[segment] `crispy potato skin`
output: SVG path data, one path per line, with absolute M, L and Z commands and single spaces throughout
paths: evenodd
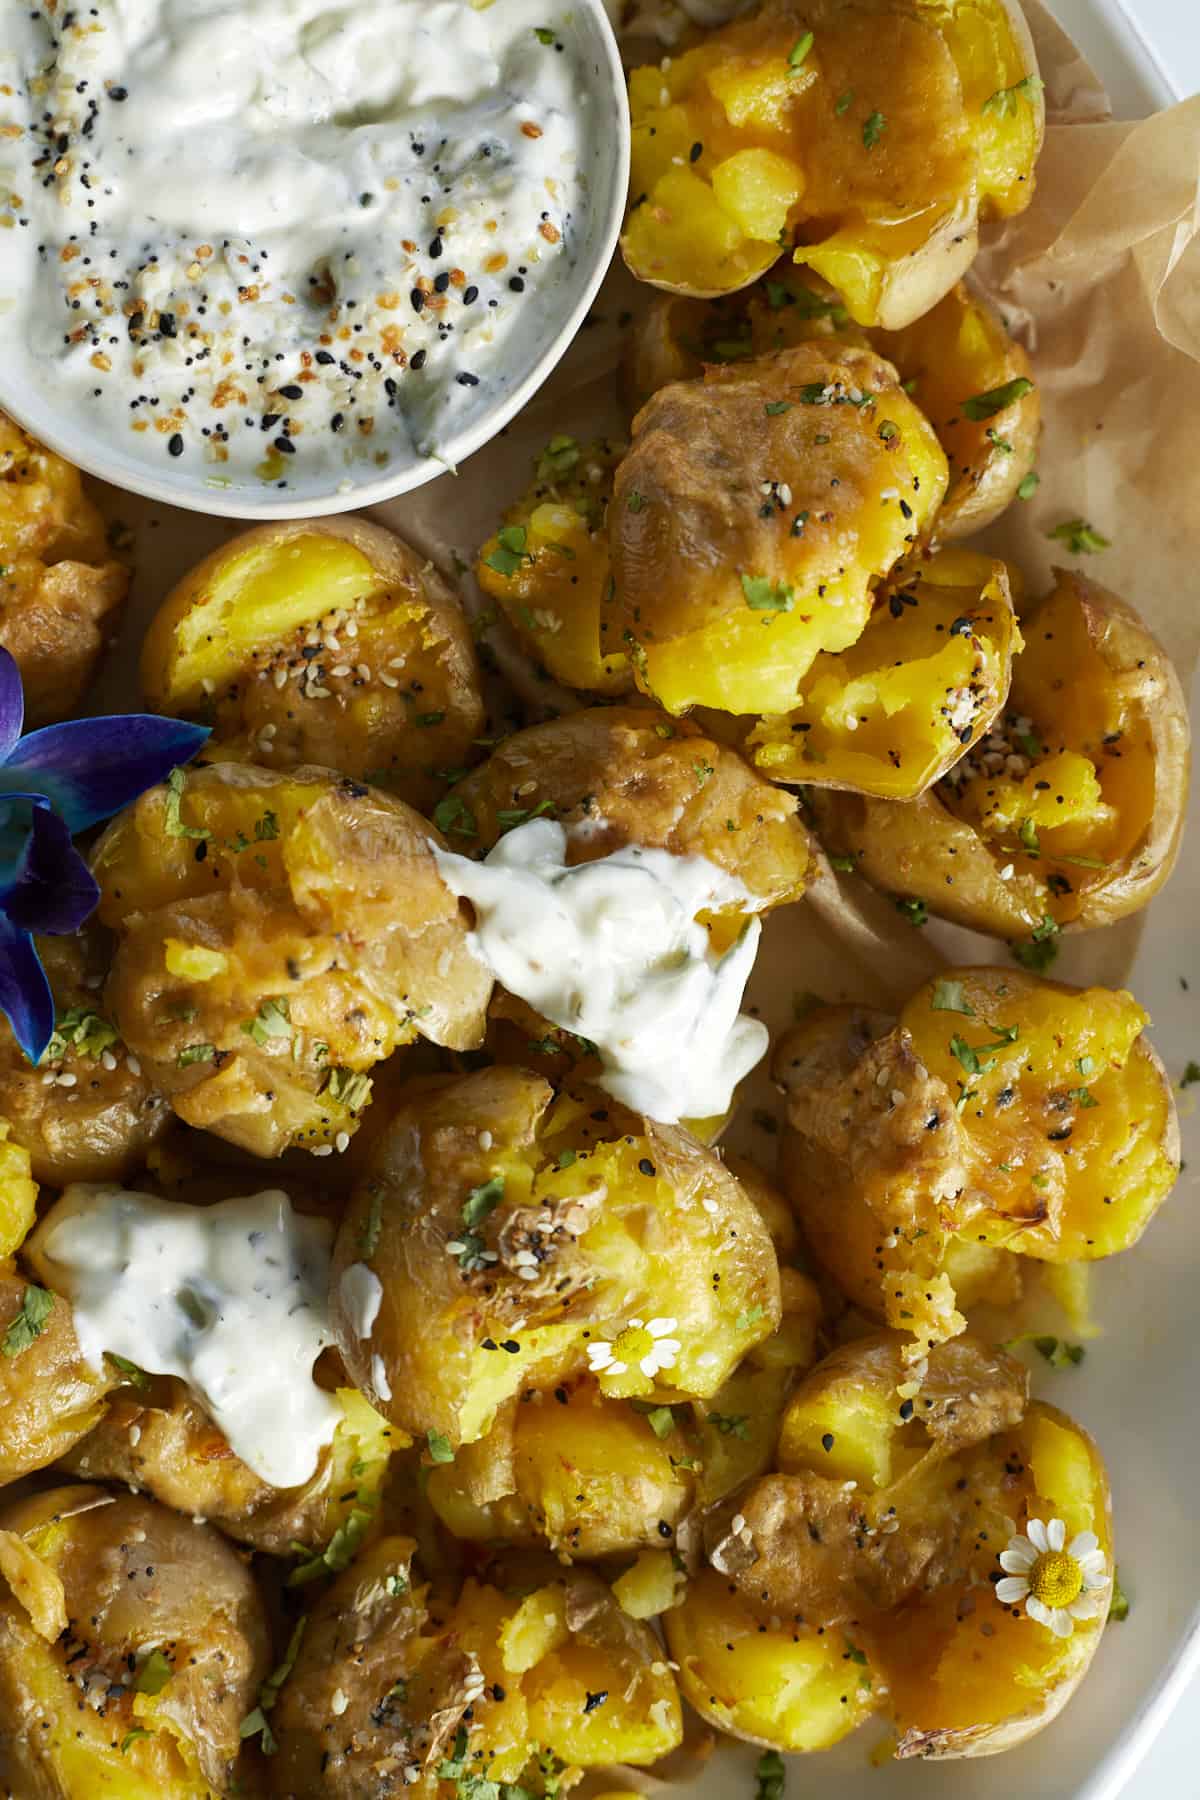
M 705 369 L 703 380 L 672 383 L 656 393 L 634 419 L 632 447 L 617 469 L 609 518 L 615 598 L 640 684 L 673 713 L 697 703 L 736 713 L 783 713 L 795 703 L 797 685 L 820 650 L 842 650 L 857 638 L 870 615 L 872 588 L 930 527 L 947 482 L 946 460 L 928 423 L 900 387 L 893 367 L 869 351 L 808 341 L 757 360 Z M 764 498 L 764 470 L 773 485 Z
M 80 473 L 0 413 L 0 645 L 15 658 L 23 680 L 26 727 L 38 727 L 68 715 L 79 705 L 107 639 L 111 636 L 130 581 L 128 568 L 109 556 L 103 520 L 84 490 Z
M 1016 86 L 1037 70 L 1031 40 L 1018 8 L 999 1 L 916 13 L 894 0 L 873 0 L 855 7 L 825 0 L 816 5 L 771 4 L 714 32 L 666 66 L 636 69 L 629 80 L 633 128 L 632 202 L 621 244 L 626 262 L 638 277 L 677 294 L 718 295 L 742 288 L 770 267 L 781 243 L 797 242 L 794 257 L 837 286 L 857 322 L 899 330 L 929 311 L 965 272 L 975 255 L 979 217 L 1018 212 L 1028 203 L 1045 120 L 1040 93 Z M 794 48 L 809 28 L 814 35 L 802 60 L 793 63 Z M 1012 88 L 1011 102 L 987 102 Z
M 0 1512 L 0 1531 L 13 1534 L 41 1566 L 40 1581 L 58 1590 L 71 1629 L 57 1642 L 46 1642 L 10 1590 L 0 1601 L 0 1776 L 30 1800 L 63 1800 L 108 1788 L 137 1800 L 160 1794 L 171 1800 L 207 1800 L 212 1791 L 227 1792 L 240 1745 L 239 1728 L 268 1669 L 269 1642 L 262 1605 L 251 1574 L 218 1534 L 136 1495 L 114 1495 L 100 1487 L 70 1485 L 12 1502 Z M 156 1696 L 136 1692 L 136 1672 L 147 1644 L 159 1644 L 172 1672 Z M 149 1734 L 129 1740 L 131 1730 Z
M 582 1570 L 565 1574 L 548 1560 L 530 1560 L 520 1568 L 520 1587 L 500 1568 L 492 1581 L 467 1580 L 457 1591 L 433 1591 L 421 1580 L 411 1537 L 384 1538 L 330 1589 L 311 1614 L 296 1664 L 272 1716 L 280 1751 L 269 1764 L 269 1792 L 280 1800 L 367 1800 L 380 1792 L 380 1781 L 424 1800 L 445 1792 L 436 1770 L 461 1757 L 466 1775 L 476 1771 L 499 1783 L 514 1781 L 546 1751 L 553 1767 L 652 1762 L 677 1746 L 683 1733 L 678 1694 L 650 1629 L 623 1613 L 603 1581 Z M 606 1702 L 586 1708 L 587 1692 L 605 1692 Z
M 855 857 L 860 874 L 889 893 L 925 901 L 930 911 L 975 930 L 1013 938 L 1034 930 L 1046 919 L 1085 929 L 1136 913 L 1152 899 L 1174 868 L 1187 805 L 1190 741 L 1186 700 L 1170 660 L 1129 604 L 1087 577 L 1058 568 L 1054 589 L 1022 620 L 1027 649 L 1015 661 L 1002 747 L 1021 756 L 1016 784 L 1031 795 L 1015 808 L 1032 814 L 1042 771 L 1077 805 L 1073 822 L 1056 828 L 1036 819 L 1039 856 L 1030 856 L 1010 815 L 1017 797 L 1013 782 L 959 780 L 959 771 L 911 806 L 893 807 L 865 797 L 819 794 L 813 801 L 824 840 L 835 854 Z M 1001 796 L 1008 810 L 988 823 L 986 809 Z M 1031 736 L 1042 756 L 1027 755 Z
M 955 1240 L 1058 1263 L 1106 1256 L 1135 1243 L 1173 1183 L 1179 1167 L 1178 1127 L 1170 1088 L 1143 1033 L 1145 1016 L 1128 995 L 1102 989 L 1078 990 L 1015 970 L 957 969 L 917 990 L 899 1017 L 847 1007 L 820 1008 L 777 1046 L 774 1075 L 789 1097 L 780 1173 L 812 1250 L 857 1306 L 917 1336 L 912 1355 L 963 1328 L 947 1266 Z
M 189 771 L 184 793 L 154 788 L 106 828 L 92 863 L 101 889 L 99 917 L 119 934 L 106 992 L 107 1005 L 127 1043 L 182 1118 L 258 1155 L 276 1156 L 292 1143 L 311 1150 L 353 1131 L 367 1093 L 347 1093 L 345 1082 L 419 1035 L 456 1049 L 479 1043 L 491 980 L 465 949 L 466 927 L 457 902 L 438 876 L 430 844 L 439 834 L 401 801 L 323 769 L 273 772 L 226 762 Z
M 995 1598 L 991 1586 L 1010 1533 L 1033 1517 L 1062 1519 L 1069 1535 L 1092 1530 L 1111 1559 L 1111 1524 L 1107 1474 L 1091 1440 L 1060 1412 L 1027 1399 L 1028 1373 L 1016 1360 L 970 1336 L 931 1349 L 925 1370 L 908 1379 L 904 1342 L 897 1333 L 854 1339 L 827 1358 L 799 1384 L 785 1412 L 776 1473 L 753 1480 L 709 1516 L 704 1532 L 707 1565 L 663 1623 L 684 1693 L 708 1721 L 758 1742 L 794 1750 L 824 1748 L 872 1710 L 891 1711 L 900 1733 L 900 1756 L 986 1755 L 1019 1742 L 1053 1718 L 1082 1678 L 1101 1635 L 1108 1602 L 1063 1641 Z
M 461 851 L 490 850 L 502 833 L 501 812 L 546 810 L 568 829 L 568 859 L 587 862 L 633 844 L 704 857 L 739 878 L 764 908 L 789 902 L 802 894 L 811 852 L 794 797 L 780 792 L 750 770 L 737 752 L 712 740 L 690 721 L 669 719 L 642 707 L 591 708 L 514 734 L 454 790 L 470 811 L 473 837 L 451 828 L 450 838 Z
M 625 1343 L 612 1357 L 627 1365 L 599 1376 L 606 1395 L 665 1403 L 713 1394 L 744 1353 L 774 1330 L 780 1318 L 779 1276 L 770 1240 L 755 1208 L 717 1158 L 682 1129 L 653 1125 L 586 1087 L 555 1098 L 547 1082 L 525 1070 L 495 1067 L 416 1095 L 395 1117 L 347 1209 L 335 1246 L 331 1290 L 334 1333 L 353 1380 L 385 1415 L 416 1434 L 441 1433 L 455 1446 L 483 1436 L 501 1405 L 527 1387 L 549 1388 L 589 1367 L 589 1345 Z M 681 1348 L 674 1363 L 653 1378 L 642 1372 L 641 1322 L 673 1318 Z M 709 1261 L 720 1247 L 722 1278 L 718 1288 L 709 1280 Z
M 41 1332 L 19 1354 L 0 1356 L 0 1487 L 45 1467 L 62 1457 L 101 1420 L 105 1410 L 105 1398 L 116 1384 L 114 1374 L 96 1372 L 81 1357 L 68 1300 L 57 1294 Z M 0 1264 L 0 1340 L 21 1312 L 27 1281 L 11 1261 Z
M 299 1489 L 279 1490 L 260 1479 L 235 1453 L 222 1433 L 182 1381 L 158 1376 L 122 1386 L 110 1398 L 103 1420 L 58 1460 L 64 1470 L 86 1480 L 126 1484 L 183 1514 L 205 1519 L 235 1541 L 272 1555 L 287 1557 L 295 1545 L 323 1549 L 363 1496 L 379 1490 L 392 1446 L 405 1445 L 407 1437 L 368 1411 L 361 1396 L 339 1389 L 346 1413 L 332 1444 L 323 1449 L 314 1476 Z
M 8 1122 L 11 1140 L 29 1153 L 35 1180 L 59 1188 L 75 1181 L 119 1181 L 144 1165 L 148 1153 L 161 1138 L 172 1118 L 170 1106 L 142 1068 L 131 1067 L 125 1044 L 105 1027 L 96 980 L 106 967 L 96 936 L 38 938 L 38 950 L 51 983 L 57 1019 L 68 1024 L 61 1055 L 55 1040 L 37 1068 L 28 1063 L 5 1020 L 0 1019 L 0 1118 Z M 67 1085 L 44 1080 L 48 1071 L 74 1079 Z M 87 1033 L 87 1015 L 96 1019 L 98 1031 Z M 79 1043 L 73 1041 L 75 1030 L 85 1033 Z M 108 1068 L 101 1045 L 108 1050 Z
M 620 641 L 614 638 L 615 617 L 607 601 L 611 567 L 606 520 L 613 470 L 626 446 L 603 440 L 582 444 L 566 436 L 552 439 L 537 462 L 534 483 L 505 511 L 500 529 L 479 550 L 475 571 L 481 590 L 497 602 L 516 637 L 548 675 L 568 688 L 610 696 L 625 694 L 635 686 L 632 668 Z
M 339 516 L 258 526 L 222 545 L 187 574 L 162 603 L 143 644 L 140 682 L 152 709 L 211 722 L 220 754 L 278 769 L 319 764 L 386 787 L 421 809 L 441 792 L 434 770 L 468 761 L 484 720 L 479 675 L 472 639 L 458 595 L 429 561 L 395 534 L 358 517 Z
M 837 292 L 807 270 L 797 270 L 784 259 L 760 283 L 722 301 L 706 303 L 668 295 L 658 295 L 634 327 L 625 354 L 624 387 L 633 413 L 666 383 L 700 376 L 706 362 L 749 353 L 760 357 L 801 342 L 815 340 L 870 348 L 895 366 L 901 381 L 932 425 L 949 463 L 949 483 L 935 523 L 935 540 L 941 544 L 981 531 L 1004 511 L 1035 464 L 1040 432 L 1040 396 L 1036 384 L 978 420 L 963 412 L 963 402 L 1032 377 L 1029 360 L 994 308 L 960 281 L 927 313 L 902 331 L 864 330 L 851 321 Z

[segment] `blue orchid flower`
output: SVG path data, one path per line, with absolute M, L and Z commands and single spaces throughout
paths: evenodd
M 65 935 L 75 933 L 98 905 L 99 889 L 72 837 L 113 814 L 195 755 L 209 736 L 207 729 L 174 719 L 142 714 L 87 718 L 49 726 L 21 738 L 25 706 L 19 669 L 11 654 L 0 648 L 0 1005 L 25 1056 L 35 1065 L 44 1053 L 55 1026 L 54 1000 L 32 934 Z

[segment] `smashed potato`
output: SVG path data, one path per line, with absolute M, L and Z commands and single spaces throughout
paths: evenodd
M 302 1488 L 282 1491 L 261 1480 L 234 1452 L 218 1426 L 181 1381 L 123 1370 L 124 1383 L 110 1397 L 104 1418 L 60 1460 L 62 1468 L 82 1478 L 125 1484 L 191 1517 L 201 1517 L 238 1542 L 280 1557 L 295 1549 L 322 1550 L 342 1531 L 358 1543 L 372 1520 L 392 1450 L 406 1444 L 406 1436 L 387 1424 L 354 1389 L 337 1390 L 343 1414 L 330 1445 L 323 1449 L 315 1473 Z
M 441 1595 L 420 1578 L 411 1537 L 383 1538 L 329 1590 L 307 1621 L 296 1659 L 271 1715 L 279 1752 L 271 1758 L 269 1791 L 283 1800 L 357 1800 L 383 1783 L 420 1800 L 434 1800 L 451 1781 L 461 1786 L 530 1782 L 521 1792 L 547 1792 L 566 1766 L 581 1769 L 613 1762 L 648 1764 L 677 1747 L 683 1731 L 675 1682 L 648 1627 L 626 1615 L 597 1576 L 536 1561 L 465 1582 L 455 1596 Z
M 99 918 L 119 935 L 105 994 L 107 1012 L 181 1118 L 261 1156 L 275 1156 L 291 1145 L 318 1151 L 348 1139 L 370 1094 L 369 1068 L 418 1035 L 455 1049 L 480 1043 L 491 979 L 466 948 L 466 927 L 457 902 L 438 876 L 431 846 L 432 829 L 400 800 L 319 768 L 280 773 L 224 762 L 183 772 L 146 793 L 107 828 L 92 857 L 101 893 Z
M 0 1595 L 0 1779 L 20 1795 L 56 1797 L 112 1793 L 128 1800 L 202 1800 L 231 1791 L 242 1720 L 251 1710 L 268 1665 L 269 1643 L 262 1603 L 249 1570 L 219 1534 L 138 1496 L 75 1484 L 14 1501 L 0 1511 L 0 1564 L 9 1586 Z
M 979 220 L 1018 213 L 1029 203 L 1045 117 L 1032 43 L 1018 8 L 997 0 L 914 9 L 895 0 L 807 0 L 805 6 L 773 3 L 708 35 L 685 54 L 632 72 L 629 84 L 633 131 L 630 208 L 621 242 L 625 261 L 640 279 L 685 295 L 718 295 L 746 286 L 773 264 L 782 245 L 837 289 L 858 323 L 901 329 L 928 311 L 968 269 L 977 250 Z
M 976 740 L 998 713 L 1008 692 L 1014 654 L 1023 643 L 1013 612 L 1007 572 L 1004 563 L 966 551 L 947 551 L 911 569 L 903 583 L 886 589 L 857 642 L 836 653 L 820 652 L 799 685 L 799 705 L 791 712 L 760 720 L 746 744 L 756 766 L 773 779 L 909 799 L 925 791 L 961 758 L 963 745 Z
M 788 713 L 796 703 L 798 685 L 821 651 L 841 651 L 858 639 L 870 616 L 875 586 L 930 528 L 947 484 L 947 463 L 931 427 L 901 388 L 892 367 L 869 351 L 810 342 L 746 363 L 705 368 L 703 380 L 673 383 L 655 394 L 634 420 L 632 446 L 618 468 L 609 516 L 615 598 L 639 685 L 672 713 L 699 704 L 738 714 Z
M 1012 1747 L 1053 1718 L 1082 1678 L 1101 1636 L 1112 1589 L 1110 1502 L 1105 1468 L 1090 1438 L 1056 1409 L 1027 1401 L 1027 1373 L 1015 1360 L 971 1337 L 937 1347 L 910 1380 L 900 1338 L 885 1334 L 854 1341 L 825 1360 L 798 1386 L 785 1415 L 776 1473 L 757 1479 L 711 1515 L 705 1529 L 706 1565 L 663 1623 L 684 1694 L 711 1724 L 785 1751 L 825 1748 L 870 1714 L 885 1709 L 899 1729 L 899 1757 L 978 1755 Z M 1015 1527 L 1039 1537 L 1050 1521 L 1052 1553 L 1031 1564 L 1028 1587 L 1047 1618 L 1061 1607 L 1062 1631 L 994 1592 Z
M 850 1006 L 817 1008 L 776 1047 L 775 1076 L 789 1097 L 779 1171 L 812 1251 L 856 1306 L 917 1338 L 911 1355 L 963 1329 L 949 1259 L 955 1240 L 1055 1263 L 1097 1259 L 1135 1244 L 1177 1177 L 1179 1162 L 1178 1128 L 1170 1086 L 1143 1032 L 1148 1018 L 1128 994 L 1099 988 L 1078 990 L 1013 969 L 952 969 L 919 988 L 897 1017 Z
M 1040 431 L 1040 398 L 1025 351 L 1009 334 L 998 312 L 960 281 L 932 310 L 900 332 L 855 327 L 835 290 L 784 261 L 753 287 L 715 303 L 658 295 L 633 330 L 626 358 L 626 382 L 635 412 L 664 384 L 701 375 L 705 364 L 754 358 L 816 338 L 869 348 L 894 365 L 902 383 L 932 425 L 949 463 L 949 483 L 935 523 L 936 540 L 944 543 L 984 529 L 1017 497 L 1034 468 Z
M 26 727 L 37 727 L 65 717 L 78 706 L 106 642 L 111 635 L 129 584 L 129 570 L 109 554 L 103 518 L 84 490 L 80 473 L 0 413 L 0 645 L 14 657 L 23 681 Z
M 863 796 L 817 794 L 813 802 L 825 843 L 877 886 L 967 927 L 1011 938 L 1032 932 L 1049 957 L 1058 928 L 1106 924 L 1147 904 L 1173 868 L 1183 827 L 1188 783 L 1189 731 L 1185 698 L 1170 661 L 1133 610 L 1115 595 L 1083 576 L 1058 570 L 1054 590 L 1022 619 L 1025 649 L 1015 661 L 1007 711 L 933 790 L 912 806 L 897 807 Z
M 544 1388 L 590 1369 L 606 1397 L 670 1403 L 714 1394 L 747 1351 L 776 1328 L 780 1317 L 779 1275 L 770 1239 L 754 1206 L 716 1156 L 679 1128 L 655 1125 L 586 1087 L 555 1098 L 547 1082 L 527 1071 L 499 1066 L 416 1094 L 397 1114 L 348 1206 L 335 1247 L 331 1285 L 333 1327 L 355 1385 L 393 1422 L 427 1438 L 436 1455 L 483 1436 L 503 1404 L 528 1386 Z
M 480 548 L 475 571 L 481 590 L 498 602 L 511 628 L 549 676 L 570 688 L 603 695 L 619 695 L 633 688 L 633 672 L 622 644 L 610 600 L 611 568 L 606 524 L 614 468 L 625 448 L 602 441 L 582 445 L 567 435 L 552 437 L 537 462 L 534 484 L 505 512 L 500 529 Z
M 11 1262 L 0 1263 L 0 1487 L 47 1466 L 64 1456 L 101 1421 L 106 1397 L 120 1379 L 114 1368 L 101 1374 L 82 1358 L 67 1299 L 26 1280 Z
M 35 1180 L 59 1188 L 75 1181 L 119 1181 L 143 1166 L 147 1155 L 171 1122 L 171 1108 L 100 1009 L 104 962 L 95 934 L 39 938 L 36 943 L 54 995 L 57 1027 L 37 1067 L 31 1067 L 5 1020 L 0 1019 L 0 1118 L 8 1123 L 10 1140 L 28 1153 Z M 0 1232 L 0 1255 L 6 1249 Z
M 147 702 L 157 712 L 193 718 L 213 726 L 218 753 L 276 769 L 318 764 L 389 788 L 418 808 L 431 804 L 441 787 L 435 771 L 464 762 L 483 725 L 483 707 L 472 637 L 458 597 L 430 562 L 392 533 L 357 517 L 342 516 L 259 526 L 220 546 L 188 573 L 163 602 L 144 640 L 140 675 Z

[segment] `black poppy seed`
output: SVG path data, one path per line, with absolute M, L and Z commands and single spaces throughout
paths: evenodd
M 273 447 L 283 453 L 290 455 L 295 454 L 295 446 L 291 439 L 284 435 L 280 435 L 273 440 Z
M 315 354 L 315 359 L 317 363 L 323 366 L 333 365 L 337 359 L 329 352 L 325 350 L 318 350 Z
M 899 1409 L 899 1415 L 902 1421 L 907 1421 L 912 1418 L 914 1409 L 913 1401 L 910 1399 L 903 1401 Z
M 414 353 L 410 362 L 410 368 L 414 371 L 418 371 L 424 367 L 427 357 L 427 351 L 422 348 Z
M 473 304 L 478 297 L 479 293 L 478 287 L 474 285 L 468 285 L 464 290 L 462 296 L 462 303 L 465 305 Z
M 342 430 L 344 423 L 344 414 L 339 412 L 334 414 L 331 418 L 330 423 L 330 429 L 336 433 Z
M 181 434 L 175 432 L 170 438 L 167 446 L 169 454 L 173 457 L 178 457 L 183 454 L 184 446 L 184 442 Z
M 654 1163 L 648 1158 L 643 1157 L 639 1162 L 638 1167 L 641 1174 L 652 1178 L 656 1172 Z
M 440 235 L 433 237 L 429 245 L 428 254 L 431 259 L 437 259 L 442 256 L 444 248 L 443 241 Z
M 456 377 L 457 384 L 469 387 L 479 386 L 480 382 L 480 378 L 476 375 L 462 370 Z
M 303 389 L 297 384 L 290 384 L 285 386 L 280 387 L 278 391 L 281 396 L 290 400 L 299 400 L 303 398 Z
M 525 281 L 519 276 L 512 276 L 508 283 L 510 290 L 516 293 L 522 293 L 525 288 Z

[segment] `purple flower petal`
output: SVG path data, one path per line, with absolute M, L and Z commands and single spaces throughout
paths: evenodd
M 0 909 L 0 1009 L 7 1017 L 20 1047 L 29 1061 L 36 1065 L 47 1047 L 55 1025 L 55 1008 L 50 986 L 31 936 L 13 925 Z
M 8 650 L 0 649 L 0 762 L 5 761 L 18 743 L 23 725 L 24 717 L 23 689 L 18 666 Z
M 0 897 L 0 906 L 11 924 L 19 930 L 65 935 L 75 932 L 98 904 L 99 889 L 82 857 L 74 847 L 68 827 L 48 806 L 35 804 L 29 831 L 14 883 Z
M 0 795 L 20 788 L 45 795 L 74 835 L 116 812 L 195 755 L 210 735 L 207 729 L 178 720 L 143 713 L 85 719 L 48 726 L 23 738 L 0 771 Z

